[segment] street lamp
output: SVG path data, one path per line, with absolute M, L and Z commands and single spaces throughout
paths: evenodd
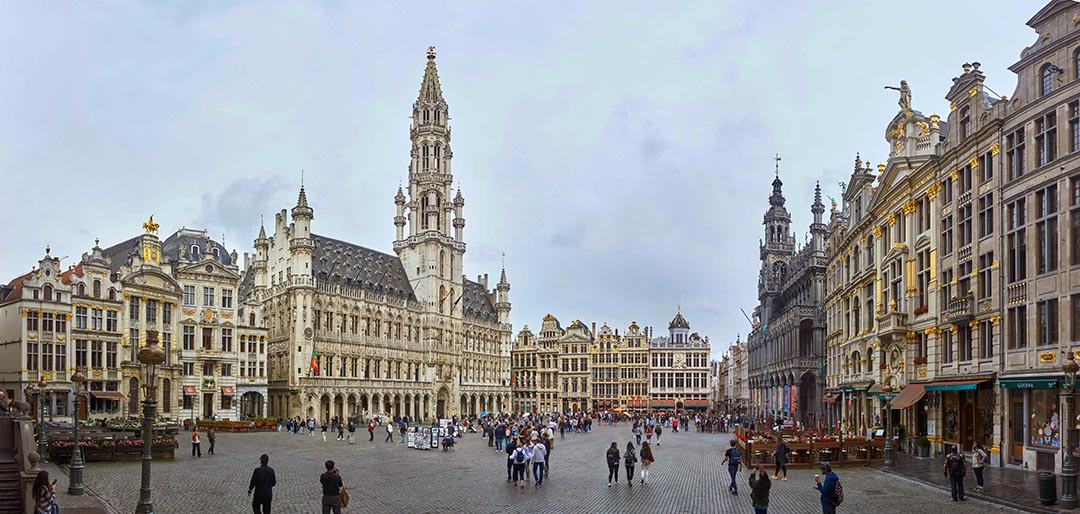
M 1061 476 L 1063 493 L 1060 499 L 1061 506 L 1065 509 L 1072 509 L 1078 507 L 1077 488 L 1077 467 L 1072 454 L 1072 448 L 1075 443 L 1072 436 L 1074 432 L 1073 405 L 1076 394 L 1075 388 L 1076 375 L 1080 367 L 1077 363 L 1073 351 L 1068 351 L 1062 369 L 1066 377 L 1065 386 L 1067 391 L 1065 395 L 1066 400 L 1065 411 L 1064 439 L 1062 448 L 1065 453 Z
M 892 439 L 891 420 L 891 394 L 893 390 L 892 386 L 887 382 L 883 388 L 884 396 L 889 403 L 886 404 L 886 437 L 884 447 L 884 466 L 895 466 L 892 453 L 894 448 Z
M 140 496 L 135 513 L 140 514 L 153 514 L 153 504 L 150 485 L 152 452 L 152 426 L 156 405 L 156 378 L 157 366 L 163 363 L 166 357 L 165 351 L 158 345 L 158 335 L 156 331 L 147 331 L 147 344 L 139 350 L 137 356 L 138 360 L 145 368 L 145 398 L 143 402 L 143 418 L 142 423 L 143 453 Z
M 86 379 L 82 373 L 78 369 L 71 375 L 70 380 L 74 387 L 75 396 L 74 400 L 74 446 L 73 453 L 69 468 L 69 485 L 68 494 L 73 495 L 82 495 L 84 492 L 84 486 L 82 480 L 82 472 L 84 468 L 84 462 L 80 446 L 79 429 L 79 412 L 81 392 L 82 386 Z

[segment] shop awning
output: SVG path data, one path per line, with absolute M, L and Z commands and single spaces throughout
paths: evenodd
M 872 381 L 868 381 L 864 382 L 858 382 L 844 385 L 838 388 L 842 392 L 848 392 L 865 391 L 869 390 L 873 383 Z
M 119 401 L 124 399 L 124 395 L 120 392 L 116 391 L 90 391 L 90 394 L 95 398 L 103 400 Z
M 708 400 L 685 400 L 683 403 L 684 407 L 693 408 L 706 408 L 710 405 Z
M 674 408 L 674 402 L 661 402 L 653 401 L 650 406 L 655 409 Z
M 826 403 L 835 403 L 837 399 L 841 396 L 837 393 L 827 393 L 823 398 L 823 402 Z
M 949 391 L 972 390 L 976 389 L 978 385 L 990 379 L 988 378 L 982 378 L 980 379 L 969 380 L 947 381 L 933 382 L 924 384 L 925 389 L 929 391 Z
M 917 403 L 925 395 L 925 384 L 915 383 L 906 385 L 903 389 L 890 403 L 892 409 L 903 410 Z
M 875 384 L 868 389 L 867 391 L 868 393 L 877 394 L 884 392 L 884 385 L 879 383 L 880 384 Z
M 1056 389 L 1059 385 L 1059 379 L 1055 378 L 1000 378 L 999 383 L 1000 387 L 1006 389 Z
M 221 386 L 221 393 L 224 395 L 235 395 L 235 388 L 232 386 Z
M 196 393 L 196 386 L 189 386 L 185 385 L 184 387 L 183 385 L 183 394 L 186 395 L 195 395 Z

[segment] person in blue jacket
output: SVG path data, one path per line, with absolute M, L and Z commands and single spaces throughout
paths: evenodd
M 820 469 L 823 476 L 815 475 L 816 488 L 818 489 L 821 495 L 820 499 L 822 507 L 823 514 L 836 514 L 836 505 L 833 503 L 835 495 L 836 485 L 838 481 L 838 476 L 832 471 L 831 464 L 827 462 L 820 462 Z

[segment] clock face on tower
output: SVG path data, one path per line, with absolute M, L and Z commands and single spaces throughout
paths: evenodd
M 304 330 L 304 334 L 306 339 L 311 339 L 313 336 L 313 331 L 311 327 L 306 327 Z

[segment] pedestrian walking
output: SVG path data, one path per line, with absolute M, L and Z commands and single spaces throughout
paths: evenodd
M 761 465 L 755 465 L 754 470 L 750 473 L 749 484 L 751 491 L 751 499 L 755 514 L 767 514 L 769 499 L 769 491 L 771 487 L 771 481 L 767 472 L 763 469 Z
M 944 475 L 950 479 L 950 489 L 952 501 L 966 501 L 963 481 L 967 471 L 966 460 L 959 452 L 959 445 L 951 445 L 950 453 L 946 456 L 943 468 Z
M 399 423 L 400 440 L 399 444 L 404 445 L 406 440 L 407 425 L 404 420 Z
M 543 429 L 542 434 L 541 441 L 544 445 L 546 450 L 544 472 L 545 476 L 549 475 L 551 459 L 551 454 L 554 444 L 554 433 L 550 427 Z
M 815 475 L 816 488 L 820 493 L 820 499 L 823 514 L 836 514 L 836 508 L 842 501 L 842 488 L 839 487 L 839 481 L 838 477 L 832 470 L 830 462 L 820 462 L 820 469 L 822 475 Z M 824 474 L 824 481 L 821 479 Z
M 212 455 L 215 454 L 216 434 L 214 428 L 211 426 L 207 432 L 207 438 L 209 442 L 208 455 Z
M 350 421 L 347 428 L 348 432 L 348 444 L 355 444 L 355 434 L 356 428 L 352 421 Z
M 373 419 L 369 421 L 369 423 L 367 429 L 369 433 L 369 441 L 373 441 L 373 435 L 375 427 L 375 423 L 374 419 Z
M 337 441 L 341 441 L 345 439 L 345 425 L 343 421 L 339 420 L 336 425 L 338 434 Z M 350 426 L 351 428 L 351 421 Z
M 788 457 L 789 449 L 784 441 L 782 437 L 780 437 L 773 452 L 775 464 L 775 469 L 771 479 L 776 479 L 782 469 L 783 473 L 782 481 L 787 481 L 787 470 L 786 465 L 788 461 Z
M 201 459 L 201 437 L 197 429 L 193 427 L 191 439 L 192 445 L 192 456 L 197 456 Z
M 393 424 L 389 422 L 386 426 L 386 430 L 387 434 L 386 438 L 383 442 L 392 442 L 393 435 L 394 431 Z
M 641 483 L 646 484 L 649 477 L 649 470 L 650 466 L 655 460 L 649 441 L 644 441 L 639 452 L 640 458 L 642 464 Z
M 641 439 L 644 431 L 643 430 L 641 424 L 636 424 L 634 428 L 634 433 L 637 445 L 641 445 Z
M 733 496 L 738 494 L 736 479 L 739 468 L 741 464 L 741 452 L 737 446 L 737 442 L 733 439 L 729 441 L 730 447 L 726 452 L 722 460 L 721 465 L 727 464 L 729 473 L 731 478 L 729 490 Z
M 333 459 L 325 462 L 326 472 L 320 476 L 320 481 L 322 488 L 322 514 L 341 514 L 341 490 L 343 487 L 343 482 L 338 469 L 336 469 Z
M 321 431 L 322 439 L 324 443 L 327 442 L 326 436 L 328 427 L 326 422 L 325 424 L 325 421 L 321 426 Z
M 545 475 L 546 463 L 546 458 L 548 451 L 547 447 L 540 441 L 534 441 L 530 448 L 531 452 L 532 474 L 534 478 L 534 482 L 536 486 L 542 486 Z
M 647 441 L 651 441 L 654 434 L 654 429 L 652 425 L 653 424 L 648 424 L 644 429 L 644 433 L 646 440 Z
M 55 488 L 57 483 L 56 479 L 50 480 L 48 471 L 40 470 L 37 475 L 32 488 L 32 492 L 35 506 L 34 514 L 59 514 L 60 508 L 55 499 Z
M 975 442 L 973 447 L 972 468 L 974 471 L 977 483 L 975 490 L 977 492 L 981 492 L 984 488 L 984 469 L 989 456 L 983 447 L 980 442 Z
M 511 456 L 513 464 L 513 478 L 514 482 L 520 488 L 524 488 L 525 486 L 527 464 L 532 458 L 531 452 L 528 446 L 525 445 L 523 440 L 521 445 L 516 448 Z
M 272 489 L 276 484 L 276 476 L 273 468 L 268 466 L 269 457 L 266 453 L 260 456 L 260 466 L 255 469 L 249 482 L 249 486 L 247 494 L 253 498 L 252 503 L 253 514 L 261 514 L 267 514 L 271 514 L 272 493 Z
M 624 464 L 626 471 L 626 476 L 628 487 L 632 487 L 634 477 L 635 465 L 638 460 L 634 444 L 628 440 L 623 456 Z
M 660 444 L 662 432 L 663 430 L 661 425 L 657 424 L 655 427 L 656 445 L 659 446 Z
M 613 479 L 616 484 L 618 483 L 618 478 L 620 454 L 617 442 L 612 442 L 606 453 L 606 458 L 609 472 L 608 479 L 608 487 L 611 487 Z
M 514 452 L 517 447 L 517 443 L 511 438 L 507 438 L 506 442 L 505 451 L 507 455 L 507 462 L 506 466 L 507 474 L 507 482 L 512 482 L 513 480 L 512 476 L 514 459 Z
M 505 434 L 505 429 L 501 423 L 493 429 L 495 446 L 496 451 L 502 451 L 503 447 L 503 442 Z

